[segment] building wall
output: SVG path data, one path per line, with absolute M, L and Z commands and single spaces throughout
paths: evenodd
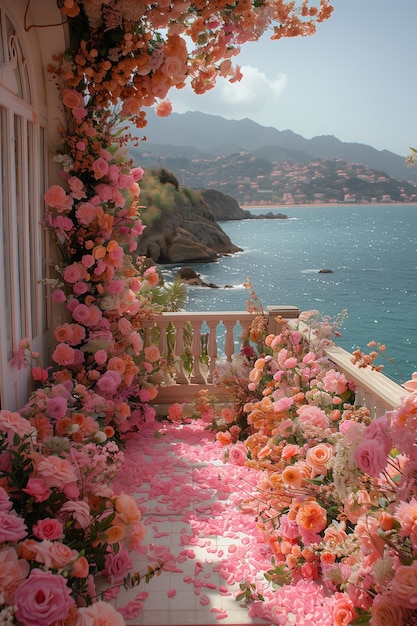
M 0 0 L 0 251 L 0 408 L 12 410 L 20 408 L 27 401 L 31 388 L 30 368 L 18 368 L 13 356 L 23 338 L 29 339 L 33 350 L 40 351 L 40 363 L 47 366 L 50 356 L 53 312 L 48 297 L 48 287 L 44 279 L 50 277 L 57 258 L 57 252 L 42 224 L 44 209 L 43 195 L 49 185 L 58 181 L 58 165 L 53 161 L 54 149 L 58 145 L 57 123 L 60 118 L 59 95 L 54 79 L 46 69 L 53 55 L 65 49 L 65 27 L 54 0 L 38 0 L 30 2 L 26 11 L 26 0 Z

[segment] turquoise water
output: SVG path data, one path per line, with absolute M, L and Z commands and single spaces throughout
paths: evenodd
M 288 214 L 288 220 L 252 220 L 221 222 L 221 226 L 235 244 L 243 248 L 242 252 L 210 264 L 193 264 L 194 269 L 208 282 L 212 282 L 220 286 L 233 285 L 233 289 L 190 288 L 187 309 L 191 311 L 218 310 L 245 310 L 248 295 L 242 284 L 249 276 L 262 305 L 296 305 L 302 310 L 317 309 L 324 315 L 334 316 L 347 308 L 348 314 L 338 344 L 350 351 L 359 347 L 367 353 L 367 343 L 372 340 L 387 344 L 387 356 L 394 359 L 396 366 L 386 362 L 384 372 L 397 380 L 407 380 L 417 368 L 417 205 L 372 205 L 368 206 L 308 207 L 270 209 Z M 177 269 L 171 267 L 163 270 L 168 278 Z M 319 269 L 331 269 L 333 273 L 319 274 Z

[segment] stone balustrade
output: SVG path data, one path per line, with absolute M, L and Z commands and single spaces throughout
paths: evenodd
M 213 382 L 213 374 L 218 358 L 231 363 L 234 354 L 240 353 L 242 333 L 247 332 L 256 314 L 245 311 L 188 312 L 165 312 L 146 322 L 145 343 L 159 343 L 160 352 L 174 364 L 176 373 L 174 384 L 159 386 L 159 392 L 155 402 L 162 411 L 172 402 L 190 402 L 200 390 L 207 389 L 210 394 L 216 395 L 216 387 Z M 384 375 L 369 368 L 360 368 L 352 362 L 352 355 L 341 347 L 333 345 L 326 349 L 327 356 L 346 377 L 356 385 L 356 404 L 369 408 L 373 417 L 377 417 L 399 405 L 400 399 L 408 393 L 400 386 Z M 290 324 L 295 324 L 299 314 L 299 308 L 292 306 L 267 307 L 269 333 L 276 334 L 280 333 L 280 319 L 293 320 Z

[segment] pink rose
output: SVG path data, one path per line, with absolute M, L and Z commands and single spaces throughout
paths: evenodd
M 229 460 L 232 464 L 236 465 L 241 466 L 245 465 L 247 458 L 247 450 L 244 444 L 236 444 L 229 449 Z
M 370 626 L 403 626 L 404 622 L 403 607 L 393 602 L 392 596 L 379 594 L 375 598 L 372 605 L 371 614 Z
M 14 593 L 16 589 L 21 583 L 28 576 L 30 567 L 28 562 L 23 559 L 19 559 L 15 549 L 9 546 L 5 546 L 0 551 L 0 595 L 3 595 L 6 604 L 14 605 Z
M 11 542 L 16 542 L 21 540 L 27 536 L 27 527 L 22 518 L 18 517 L 14 511 L 0 511 L 0 543 Z
M 58 396 L 56 397 L 48 398 L 46 401 L 46 406 L 45 410 L 48 416 L 52 418 L 57 420 L 62 418 L 66 415 L 68 406 L 67 401 L 64 397 Z
M 84 191 L 84 185 L 82 181 L 77 177 L 76 176 L 72 176 L 68 179 L 68 183 L 71 190 L 71 195 L 72 197 L 77 199 L 81 199 L 86 197 L 86 195 Z
M 391 584 L 392 596 L 393 602 L 403 607 L 415 610 L 417 609 L 417 561 L 413 561 L 412 565 L 401 565 L 396 569 L 394 577 Z
M 60 569 L 67 566 L 78 558 L 79 554 L 77 551 L 70 548 L 66 545 L 62 543 L 57 541 L 53 541 L 50 546 L 49 550 L 49 554 L 51 558 L 54 570 L 56 568 Z
M 62 343 L 57 346 L 52 355 L 52 360 L 58 364 L 58 365 L 65 366 L 74 364 L 76 358 L 76 354 L 74 349 L 70 346 L 64 343 Z
M 78 610 L 78 617 L 77 626 L 125 626 L 125 621 L 121 614 L 109 603 L 103 601 L 99 601 L 88 607 L 83 607 Z
M 94 357 L 97 363 L 97 364 L 102 365 L 107 361 L 107 354 L 105 350 L 101 349 L 95 353 Z
M 84 107 L 74 107 L 72 110 L 72 112 L 73 116 L 77 119 L 82 119 L 87 116 L 88 113 L 86 108 Z
M 38 538 L 44 540 L 56 540 L 63 536 L 63 526 L 61 522 L 54 518 L 45 518 L 40 520 L 35 524 L 33 525 L 32 530 L 33 534 Z
M 0 487 L 0 511 L 5 512 L 10 511 L 11 507 L 12 509 L 12 504 L 9 498 L 8 494 L 3 487 Z
M 50 495 L 51 490 L 43 479 L 39 478 L 29 478 L 26 487 L 21 490 L 34 498 L 36 502 L 42 502 L 48 499 Z
M 37 471 L 49 487 L 55 487 L 62 488 L 69 483 L 76 482 L 77 478 L 73 465 L 65 459 L 54 455 L 50 455 L 40 460 L 37 466 Z
M 135 331 L 130 334 L 130 341 L 135 355 L 139 355 L 143 347 L 143 340 L 139 333 Z
M 300 425 L 304 426 L 308 426 L 310 425 L 319 428 L 324 429 L 329 426 L 329 420 L 327 416 L 323 410 L 313 405 L 302 405 L 297 411 L 299 416 L 298 421 Z
M 356 611 L 350 598 L 346 595 L 342 593 L 338 592 L 334 594 L 335 602 L 333 608 L 334 626 L 348 626 L 354 620 L 357 615 Z
M 75 527 L 78 528 L 87 529 L 93 519 L 90 512 L 90 508 L 87 502 L 81 501 L 68 501 L 61 506 L 60 514 L 69 515 L 75 522 Z
M 121 377 L 119 373 L 115 371 L 109 370 L 97 381 L 97 386 L 102 393 L 110 394 L 114 394 L 121 382 Z
M 64 292 L 60 289 L 56 289 L 52 294 L 51 296 L 53 301 L 56 303 L 62 303 L 66 300 L 66 296 Z
M 23 626 L 47 626 L 65 620 L 73 603 L 66 580 L 61 575 L 55 575 L 50 572 L 45 572 L 39 569 L 33 569 L 28 578 L 18 588 L 15 593 L 14 600 L 16 607 L 16 617 Z
M 388 461 L 387 457 L 386 448 L 382 439 L 378 437 L 378 438 L 366 440 L 362 441 L 357 447 L 355 451 L 355 461 L 359 469 L 367 475 L 377 477 L 383 471 L 386 466 Z
M 106 160 L 100 157 L 93 162 L 92 167 L 93 172 L 96 179 L 100 179 L 104 177 L 107 173 L 109 168 L 109 166 Z
M 124 549 L 118 551 L 117 554 L 110 553 L 105 556 L 105 568 L 103 572 L 106 576 L 110 577 L 114 577 L 118 581 L 123 579 L 123 578 L 130 569 L 132 569 L 133 565 L 128 552 L 125 547 Z
M 65 268 L 63 273 L 63 277 L 66 282 L 70 283 L 74 283 L 79 281 L 82 277 L 79 265 L 78 263 L 73 263 Z

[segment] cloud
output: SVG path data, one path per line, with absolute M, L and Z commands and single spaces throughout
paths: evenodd
M 248 65 L 241 68 L 243 76 L 240 82 L 230 83 L 222 77 L 218 79 L 216 87 L 202 95 L 195 95 L 188 86 L 181 90 L 172 90 L 168 96 L 173 105 L 173 111 L 180 113 L 197 110 L 208 114 L 219 115 L 226 118 L 239 119 L 246 117 L 253 119 L 259 118 L 263 112 L 274 107 L 286 88 L 288 81 L 287 75 L 280 73 L 273 79 L 269 79 L 265 74 L 255 67 Z

